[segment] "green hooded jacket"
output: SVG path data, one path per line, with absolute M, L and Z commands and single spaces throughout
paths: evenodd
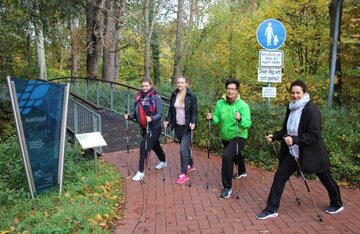
M 219 101 L 216 104 L 212 119 L 212 124 L 220 124 L 220 135 L 222 139 L 226 141 L 230 141 L 237 136 L 236 131 L 236 124 L 235 113 L 236 111 L 240 113 L 241 119 L 238 125 L 238 136 L 247 139 L 248 137 L 248 130 L 252 124 L 250 109 L 247 103 L 246 103 L 241 99 L 239 93 L 235 102 L 231 104 L 226 100 L 226 95 L 225 93 Z

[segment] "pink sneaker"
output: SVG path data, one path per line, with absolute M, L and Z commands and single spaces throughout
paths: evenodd
M 187 169 L 187 173 L 189 173 L 195 170 L 195 167 L 188 165 Z
M 182 184 L 189 180 L 189 176 L 183 173 L 182 173 L 176 181 L 177 184 Z

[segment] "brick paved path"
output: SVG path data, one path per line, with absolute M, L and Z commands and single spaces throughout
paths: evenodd
M 104 154 L 105 160 L 115 165 L 123 175 L 127 177 L 127 157 L 131 168 L 131 176 L 126 178 L 125 186 L 126 198 L 124 217 L 115 228 L 114 233 L 154 233 L 158 234 L 165 233 L 360 233 L 360 224 L 358 220 L 360 212 L 360 190 L 341 189 L 345 210 L 341 213 L 333 216 L 326 214 L 323 210 L 328 206 L 328 197 L 324 188 L 318 180 L 308 181 L 309 186 L 319 208 L 324 221 L 320 223 L 316 217 L 316 212 L 303 181 L 294 176 L 290 179 L 298 195 L 301 199 L 301 206 L 297 205 L 294 195 L 288 182 L 282 198 L 278 217 L 265 220 L 258 220 L 254 217 L 264 206 L 272 181 L 274 173 L 247 165 L 248 176 L 239 180 L 240 196 L 236 200 L 236 183 L 233 179 L 233 193 L 230 199 L 223 200 L 219 199 L 221 184 L 220 172 L 221 158 L 212 154 L 209 161 L 207 157 L 207 151 L 193 150 L 194 160 L 196 169 L 192 175 L 192 185 L 190 188 L 187 183 L 180 185 L 175 184 L 180 169 L 179 146 L 175 143 L 164 145 L 167 157 L 168 165 L 165 169 L 165 182 L 164 179 L 163 170 L 157 170 L 153 167 L 158 161 L 155 154 L 151 152 L 149 165 L 150 169 L 145 171 L 145 184 L 132 181 L 131 177 L 136 173 L 138 162 L 138 150 L 131 150 L 129 155 L 124 151 Z

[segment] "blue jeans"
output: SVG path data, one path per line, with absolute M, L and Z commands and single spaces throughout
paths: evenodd
M 189 127 L 184 125 L 176 125 L 175 128 L 175 134 L 180 143 L 180 147 L 181 167 L 181 173 L 187 174 L 187 169 L 188 165 L 193 165 L 193 161 L 190 148 L 191 140 L 191 132 Z

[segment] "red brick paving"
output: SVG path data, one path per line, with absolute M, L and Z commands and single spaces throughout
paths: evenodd
M 329 202 L 326 191 L 318 180 L 307 181 L 323 218 L 323 222 L 319 222 L 316 216 L 316 212 L 303 181 L 295 176 L 291 177 L 291 181 L 301 202 L 300 207 L 296 202 L 291 186 L 287 184 L 282 198 L 278 217 L 265 220 L 257 220 L 255 216 L 264 206 L 272 181 L 274 173 L 258 168 L 247 165 L 248 176 L 239 180 L 239 199 L 236 199 L 236 181 L 233 179 L 233 193 L 230 199 L 219 200 L 219 194 L 222 189 L 220 171 L 221 157 L 211 155 L 210 160 L 207 159 L 207 152 L 193 149 L 193 153 L 196 170 L 192 174 L 192 186 L 188 187 L 188 183 L 181 185 L 175 183 L 180 171 L 179 146 L 175 144 L 166 144 L 165 147 L 168 165 L 165 169 L 165 181 L 163 181 L 163 170 L 157 170 L 153 167 L 159 162 L 154 152 L 150 154 L 149 168 L 145 172 L 145 183 L 133 182 L 131 178 L 137 170 L 139 154 L 138 150 L 131 150 L 129 155 L 124 151 L 104 154 L 105 160 L 115 165 L 123 175 L 127 175 L 126 157 L 130 157 L 131 175 L 125 181 L 126 202 L 124 212 L 124 218 L 120 220 L 113 233 L 154 233 L 158 234 L 167 233 L 314 233 L 360 233 L 360 223 L 358 219 L 360 212 L 360 189 L 341 189 L 345 210 L 337 215 L 329 215 L 323 211 L 327 206 Z M 209 188 L 205 189 L 208 182 Z

